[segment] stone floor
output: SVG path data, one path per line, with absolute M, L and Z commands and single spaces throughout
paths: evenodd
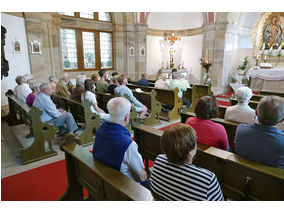
M 29 132 L 29 128 L 24 124 L 9 127 L 5 121 L 1 121 L 1 178 L 3 178 L 16 174 L 29 170 L 58 161 L 64 159 L 64 154 L 59 148 L 58 141 L 56 140 L 53 141 L 53 146 L 54 150 L 58 153 L 58 155 L 29 164 L 23 165 L 20 158 L 15 156 L 5 139 L 5 134 L 7 134 L 7 128 L 10 128 L 12 131 L 19 139 L 24 148 L 28 146 L 33 142 L 33 138 L 26 139 L 25 137 Z M 179 122 L 181 120 L 177 120 L 170 122 L 161 120 L 161 124 L 153 127 L 157 129 Z M 92 145 L 88 145 L 83 147 L 88 150 L 92 150 Z

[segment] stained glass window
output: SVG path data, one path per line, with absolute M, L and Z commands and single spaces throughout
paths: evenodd
M 95 52 L 95 41 L 94 37 L 96 35 L 92 32 L 82 32 L 83 38 L 83 45 L 84 63 L 84 68 L 88 69 L 89 68 L 94 68 L 96 67 Z
M 92 12 L 80 12 L 80 17 L 84 18 L 93 19 L 94 19 L 94 13 Z
M 109 21 L 110 23 L 111 19 L 110 14 L 109 12 L 99 12 L 99 20 L 102 21 Z
M 112 58 L 112 34 L 110 33 L 100 32 L 100 46 L 101 64 L 101 68 L 112 68 L 112 63 L 113 65 Z
M 59 14 L 63 15 L 74 16 L 75 15 L 74 12 L 59 12 Z
M 78 68 L 77 59 L 77 55 L 76 38 L 76 34 L 75 30 L 69 29 L 61 29 L 61 35 L 62 51 L 63 65 L 64 69 L 76 69 Z

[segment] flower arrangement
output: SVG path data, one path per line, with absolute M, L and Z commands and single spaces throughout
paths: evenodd
M 247 55 L 244 59 L 242 64 L 237 67 L 237 69 L 239 72 L 240 73 L 244 75 L 245 75 L 245 69 L 246 69 L 249 62 L 247 58 L 249 57 Z

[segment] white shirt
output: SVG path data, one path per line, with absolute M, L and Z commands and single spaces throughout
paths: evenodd
M 32 91 L 29 86 L 28 84 L 24 83 L 18 87 L 20 87 L 18 90 L 18 92 L 16 96 L 20 99 L 24 101 L 25 102 L 26 102 L 26 98 L 31 92 L 32 94 Z
M 138 145 L 135 143 L 137 142 L 132 141 L 125 153 L 124 156 L 122 163 L 121 162 L 120 172 L 132 179 L 139 181 L 137 174 L 139 172 L 143 169 L 144 169 L 144 165 L 142 159 L 142 158 L 138 151 Z
M 248 105 L 248 104 L 239 103 L 235 105 L 228 107 L 225 114 L 225 120 L 228 120 L 240 123 L 253 124 L 255 121 L 255 110 L 251 109 Z
M 182 78 L 180 78 L 181 83 L 185 85 L 183 86 L 186 86 L 186 88 L 191 88 L 188 81 L 186 79 Z
M 93 105 L 94 104 L 98 103 L 97 102 L 95 94 L 89 91 L 88 91 L 84 94 L 83 92 L 81 96 L 81 100 L 83 103 L 86 99 L 92 103 L 92 107 L 91 105 L 90 109 L 92 112 L 97 114 L 98 113 L 95 109 Z
M 164 89 L 168 89 L 169 87 L 168 86 L 168 82 L 161 79 L 157 80 L 155 83 L 155 87 L 157 88 Z

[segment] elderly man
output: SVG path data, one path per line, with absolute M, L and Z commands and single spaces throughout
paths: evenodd
M 106 77 L 106 75 L 107 75 L 105 70 L 103 69 L 102 68 L 99 72 L 100 80 L 99 79 L 96 83 L 96 88 L 97 92 L 100 92 L 105 93 L 109 90 L 108 89 L 109 84 L 105 81 Z
M 74 88 L 74 84 L 73 86 L 71 79 L 70 81 L 69 74 L 65 72 L 64 72 L 62 76 L 62 80 L 63 80 L 69 92 L 71 93 Z
M 111 99 L 107 104 L 107 108 L 109 112 L 110 116 L 110 121 L 106 121 L 100 126 L 96 132 L 95 136 L 95 140 L 93 148 L 93 154 L 95 158 L 101 161 L 105 164 L 114 168 L 118 170 L 125 175 L 139 182 L 144 182 L 147 178 L 147 174 L 145 171 L 141 155 L 139 153 L 137 144 L 132 140 L 129 131 L 124 127 L 129 123 L 130 115 L 131 104 L 128 100 L 123 97 L 117 97 Z
M 135 98 L 132 92 L 126 85 L 128 84 L 128 80 L 127 80 L 126 76 L 122 75 L 120 76 L 119 76 L 117 80 L 118 80 L 119 86 L 117 86 L 114 90 L 115 95 L 119 96 L 123 96 L 122 97 L 126 94 L 130 97 L 130 102 L 134 104 L 135 110 L 139 113 L 140 113 L 139 117 L 142 118 L 144 118 L 143 117 L 147 111 L 147 107 L 145 106 Z
M 257 107 L 256 112 L 258 116 L 258 122 L 251 125 L 243 124 L 239 125 L 236 131 L 235 144 L 236 142 L 236 153 L 241 156 L 253 161 L 255 161 L 272 166 L 282 168 L 284 169 L 284 136 L 281 131 L 276 125 L 280 122 L 284 120 L 284 99 L 280 97 L 276 96 L 264 96 L 260 101 Z
M 19 76 L 16 77 L 15 80 L 17 84 L 17 85 L 14 89 L 14 93 L 17 98 L 20 98 L 21 96 L 21 86 L 23 83 L 22 78 L 23 77 L 19 75 Z
M 147 79 L 148 79 L 148 74 L 147 73 L 143 73 L 142 76 L 142 78 L 137 82 L 139 86 L 149 86 L 149 83 Z
M 225 120 L 228 120 L 241 123 L 252 124 L 255 122 L 255 110 L 251 109 L 249 105 L 248 104 L 253 94 L 251 89 L 245 86 L 244 86 L 237 89 L 235 94 L 238 101 L 238 104 L 231 106 L 226 109 L 225 118 Z
M 185 98 L 183 96 L 183 91 L 186 91 L 187 90 L 186 86 L 183 85 L 180 80 L 180 74 L 176 73 L 178 72 L 173 72 L 172 77 L 173 80 L 169 83 L 169 89 L 171 90 L 175 90 L 175 88 L 178 88 L 179 92 L 178 93 L 178 97 L 182 99 L 183 105 L 187 105 L 186 106 L 188 109 L 191 105 L 191 102 Z
M 26 102 L 26 99 L 29 94 L 33 92 L 32 91 L 30 88 L 30 84 L 32 83 L 33 79 L 33 75 L 31 74 L 26 74 L 22 76 L 22 82 L 23 82 L 20 86 L 20 88 L 17 94 L 17 97 L 25 102 Z
M 86 76 L 84 75 L 78 75 L 76 79 L 76 86 L 72 92 L 70 96 L 71 99 L 75 100 L 80 102 L 81 100 L 81 96 L 83 92 L 84 94 L 84 83 L 86 79 Z
M 67 125 L 69 133 L 70 132 L 75 132 L 78 128 L 78 127 L 71 113 L 65 111 L 61 109 L 57 109 L 50 96 L 52 95 L 53 91 L 51 85 L 48 83 L 42 83 L 40 86 L 40 92 L 36 97 L 34 101 L 33 106 L 36 106 L 40 108 L 43 112 L 41 116 L 41 120 L 44 122 L 48 122 L 53 124 L 55 127 L 59 127 L 60 129 L 60 133 L 63 134 L 65 130 L 64 125 L 65 124 Z

